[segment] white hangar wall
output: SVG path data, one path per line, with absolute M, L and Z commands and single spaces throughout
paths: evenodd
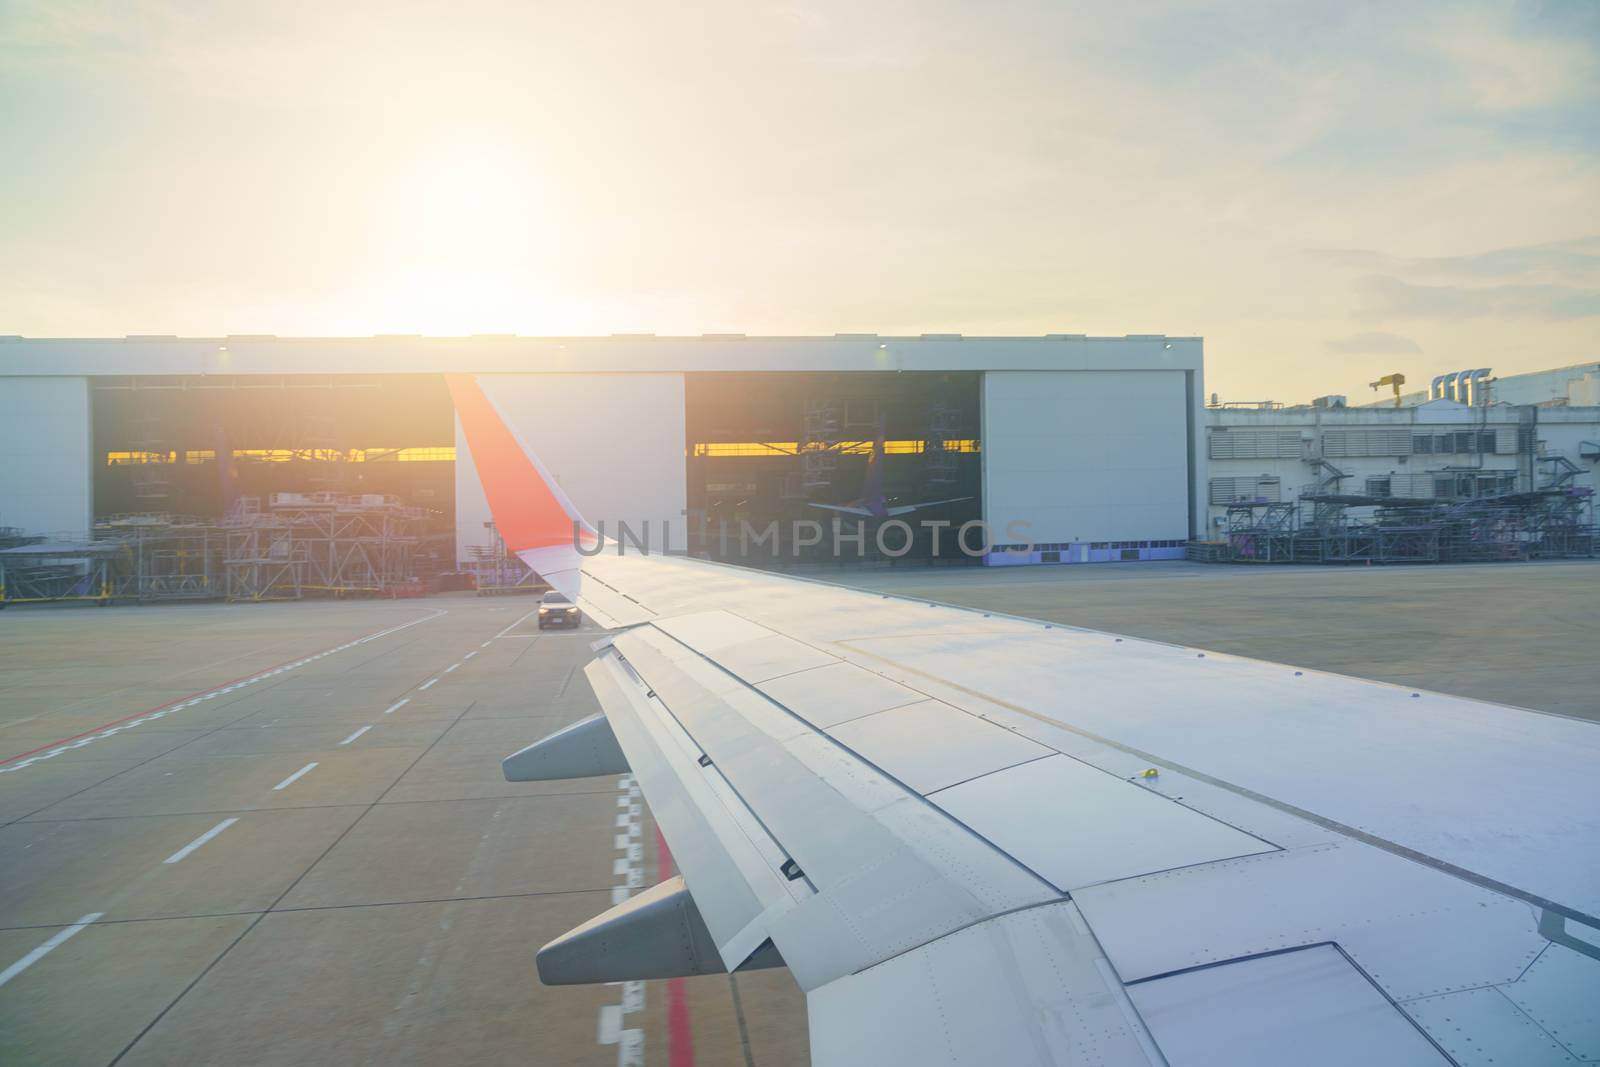
M 482 376 L 525 438 L 556 468 L 577 505 L 596 520 L 671 521 L 674 549 L 684 547 L 686 489 L 684 375 L 702 372 L 979 372 L 989 376 L 984 428 L 985 514 L 999 533 L 1014 517 L 1033 522 L 1033 541 L 1082 542 L 1083 552 L 1060 551 L 1058 561 L 1157 557 L 1163 549 L 1095 549 L 1093 544 L 1181 539 L 1204 524 L 1203 356 L 1201 339 L 1158 335 L 991 337 L 849 334 L 824 337 L 628 336 L 585 338 L 465 337 L 282 338 L 267 336 L 41 339 L 0 337 L 0 394 L 19 417 L 0 429 L 13 461 L 0 475 L 0 523 L 39 533 L 86 530 L 94 518 L 91 385 L 94 377 L 181 378 L 363 374 L 408 375 L 471 373 Z M 463 555 L 486 540 L 487 507 L 459 431 L 457 543 Z
M 619 520 L 637 532 L 648 526 L 652 551 L 660 546 L 665 523 L 670 530 L 670 550 L 683 551 L 686 541 L 685 394 L 682 373 L 636 374 L 480 374 L 477 379 L 496 409 L 530 449 L 534 450 L 590 524 L 604 523 L 607 536 L 615 536 Z M 473 546 L 491 545 L 490 511 L 458 419 L 456 427 L 456 536 L 458 560 L 470 560 Z
M 93 525 L 90 393 L 86 377 L 5 377 L 2 384 L 6 416 L 0 420 L 0 490 L 0 526 L 19 527 L 33 534 L 84 536 Z
M 1030 371 L 989 371 L 984 375 L 982 432 L 984 513 L 995 543 L 1016 543 L 1006 532 L 1009 523 L 1028 523 L 1026 540 L 1061 553 L 1060 562 L 1104 559 L 1181 557 L 1181 546 L 1160 544 L 1188 539 L 1191 519 L 1191 388 L 1185 371 L 1080 370 L 1068 372 Z

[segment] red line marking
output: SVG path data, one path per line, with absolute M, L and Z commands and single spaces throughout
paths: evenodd
M 666 980 L 668 1060 L 669 1067 L 694 1067 L 695 1063 L 690 1015 L 685 980 L 680 977 Z M 664 880 L 676 872 L 672 854 L 658 826 L 656 830 L 659 877 Z
M 0 766 L 104 730 L 123 722 L 156 712 L 224 688 L 230 685 L 260 676 L 299 660 L 339 647 L 337 645 L 303 654 L 240 677 L 219 683 L 207 689 L 176 698 L 166 703 L 127 715 L 82 732 L 0 760 Z M 380 630 L 345 643 L 354 643 L 385 631 Z

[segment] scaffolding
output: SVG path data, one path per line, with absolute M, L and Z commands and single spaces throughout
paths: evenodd
M 934 403 L 929 408 L 925 448 L 925 483 L 929 488 L 953 485 L 959 480 L 959 457 L 947 448 L 947 441 L 958 436 L 961 428 L 961 410 L 953 405 Z
M 1565 482 L 1532 491 L 1453 499 L 1397 499 L 1391 497 L 1307 492 L 1297 504 L 1236 504 L 1227 509 L 1227 540 L 1232 561 L 1255 563 L 1452 563 L 1596 557 L 1600 542 L 1594 522 L 1593 490 Z M 1351 508 L 1372 509 L 1370 518 L 1351 518 L 1347 513 Z
M 336 596 L 415 592 L 412 558 L 418 540 L 414 526 L 426 517 L 426 510 L 404 506 L 396 497 L 377 494 L 316 493 L 274 493 L 263 510 L 258 498 L 241 498 L 222 524 L 226 532 L 225 574 L 227 598 L 234 600 L 296 599 L 308 592 Z
M 427 511 L 402 505 L 396 497 L 375 494 L 345 495 L 325 492 L 308 494 L 274 493 L 263 509 L 260 497 L 239 498 L 222 521 L 158 513 L 117 516 L 97 523 L 90 540 L 44 539 L 0 535 L 0 603 L 67 599 L 146 602 L 216 599 L 239 601 L 295 600 L 307 596 L 416 596 L 426 589 L 414 575 L 417 530 Z
M 222 595 L 223 534 L 214 523 L 197 517 L 160 514 L 117 516 L 97 523 L 94 533 L 98 542 L 116 546 L 110 579 L 113 597 L 143 602 L 212 599 Z
M 163 423 L 157 415 L 144 415 L 134 425 L 133 454 L 139 458 L 132 471 L 134 494 L 141 506 L 162 506 L 169 496 L 172 481 L 171 468 L 175 455 L 171 452 Z
M 112 595 L 112 562 L 116 548 L 101 543 L 30 538 L 28 543 L 0 549 L 0 608 L 13 603 L 73 600 L 109 603 Z
M 485 522 L 484 526 L 490 533 L 492 541 L 491 545 L 473 545 L 469 547 L 470 558 L 465 569 L 473 576 L 474 587 L 479 595 L 498 595 L 531 593 L 550 588 L 523 561 L 508 549 L 493 522 Z
M 844 420 L 841 403 L 832 399 L 808 400 L 803 425 L 804 433 L 798 447 L 800 463 L 800 489 L 808 496 L 812 490 L 832 485 L 838 465 L 838 446 L 844 431 Z

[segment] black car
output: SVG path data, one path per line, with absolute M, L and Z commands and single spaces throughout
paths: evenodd
M 541 630 L 553 627 L 568 627 L 576 629 L 580 625 L 582 617 L 580 610 L 566 595 L 552 589 L 543 595 L 538 611 L 538 625 Z

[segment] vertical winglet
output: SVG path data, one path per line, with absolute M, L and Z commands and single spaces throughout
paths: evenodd
M 472 375 L 447 374 L 446 379 L 463 432 L 498 531 L 508 547 L 551 585 L 572 597 L 578 596 L 580 557 L 577 546 L 592 547 L 599 539 L 538 459 L 515 435 Z

